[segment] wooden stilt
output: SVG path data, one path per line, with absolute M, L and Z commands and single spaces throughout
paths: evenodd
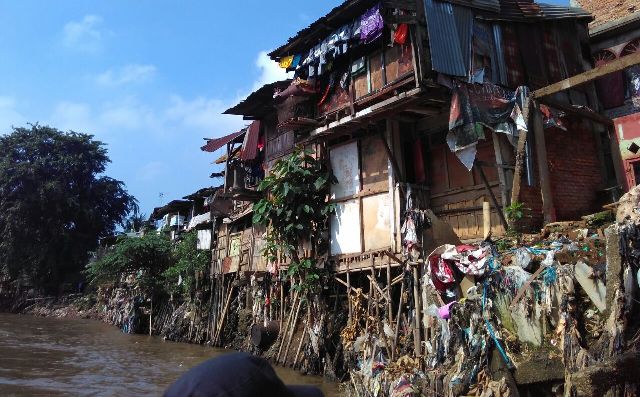
M 296 327 L 298 319 L 299 312 L 302 305 L 302 298 L 300 298 L 299 301 L 292 323 L 291 329 L 286 346 L 282 360 L 282 364 L 286 366 L 288 354 L 292 339 L 295 334 Z
M 483 237 L 485 240 L 490 237 L 491 231 L 491 217 L 490 206 L 489 202 L 485 201 L 483 201 Z
M 279 362 L 280 358 L 286 339 L 295 307 L 297 303 L 298 295 L 298 291 L 295 291 L 293 300 L 292 301 L 291 311 L 288 314 L 284 329 L 281 328 L 280 337 L 281 335 L 281 341 L 276 358 L 276 362 Z
M 499 181 L 499 185 L 501 197 L 501 202 L 503 211 L 508 205 L 508 196 L 507 181 L 505 169 L 505 165 L 503 160 L 501 147 L 500 138 L 496 132 L 492 132 L 493 143 L 494 147 L 494 151 L 496 160 L 497 172 Z
M 493 191 L 490 186 L 482 165 L 481 166 L 480 161 L 476 161 L 476 163 L 474 166 L 479 172 L 493 205 L 498 213 L 500 219 L 505 230 L 507 230 L 508 226 L 507 222 L 502 209 L 501 209 Z
M 311 318 L 310 313 L 310 308 L 307 308 L 307 321 L 303 328 L 303 333 L 298 347 L 294 358 L 293 367 L 295 369 L 297 365 L 299 356 L 302 346 L 307 334 L 307 327 L 310 323 Z
M 523 169 L 526 153 L 527 131 L 519 130 L 518 140 L 516 150 L 515 163 L 510 203 L 514 203 L 519 202 L 520 190 Z M 525 120 L 528 120 L 529 114 L 530 102 L 529 98 L 524 98 L 523 105 L 523 116 Z
M 556 221 L 556 215 L 551 188 L 549 169 L 543 126 L 542 115 L 537 104 L 536 105 L 533 110 L 533 125 L 535 140 L 535 149 L 538 166 L 538 170 L 540 179 L 541 192 L 543 205 L 544 224 Z
M 350 273 L 349 264 L 347 261 L 347 268 L 346 275 L 347 283 L 346 281 L 347 293 L 348 313 L 348 323 L 351 324 L 352 318 L 353 317 L 352 310 L 352 306 L 350 298 L 351 296 L 351 292 Z
M 387 309 L 388 313 L 387 316 L 389 324 L 390 326 L 393 322 L 392 304 L 391 289 L 391 270 L 390 261 L 387 257 L 387 267 L 386 265 L 387 274 L 386 272 L 387 278 L 387 286 L 386 290 L 387 302 Z
M 396 355 L 397 346 L 399 335 L 400 326 L 402 310 L 402 299 L 405 289 L 404 284 L 403 282 L 401 286 L 400 297 L 398 301 L 398 310 L 396 315 L 396 319 L 395 334 L 393 343 L 392 354 L 392 360 L 395 359 Z
M 219 326 L 218 324 L 216 335 L 214 339 L 214 345 L 217 345 L 221 336 L 225 318 L 233 293 L 234 288 L 232 284 L 229 288 L 229 290 L 225 304 L 220 317 Z
M 414 308 L 414 318 L 415 322 L 414 337 L 414 352 L 418 357 L 421 352 L 421 313 L 419 293 L 419 277 L 418 270 L 417 266 L 413 266 L 413 286 Z

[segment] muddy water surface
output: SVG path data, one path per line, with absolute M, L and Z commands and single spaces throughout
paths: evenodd
M 202 346 L 168 342 L 156 337 L 123 334 L 113 327 L 93 320 L 44 318 L 0 313 L 0 396 L 148 396 L 161 395 L 167 386 L 189 368 L 209 358 L 229 352 Z M 337 395 L 337 385 L 316 377 L 303 376 L 289 369 L 277 368 L 278 375 L 288 384 L 313 384 L 322 388 L 326 396 Z

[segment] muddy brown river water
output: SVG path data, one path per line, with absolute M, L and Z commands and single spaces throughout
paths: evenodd
M 157 337 L 124 334 L 114 327 L 93 320 L 45 318 L 0 313 L 0 396 L 160 396 L 165 388 L 189 368 L 207 359 L 229 352 L 204 346 L 167 342 Z M 318 377 L 304 376 L 290 369 L 276 368 L 279 375 L 287 384 L 313 384 L 323 389 L 325 396 L 338 395 L 337 386 Z

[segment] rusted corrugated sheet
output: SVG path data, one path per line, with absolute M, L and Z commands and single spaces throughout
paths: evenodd
M 219 138 L 213 139 L 209 139 L 205 145 L 201 147 L 201 150 L 208 152 L 213 152 L 230 142 L 244 134 L 247 131 L 244 129 L 239 131 Z
M 498 13 L 481 11 L 478 15 L 485 19 L 492 20 L 519 21 L 551 20 L 568 18 L 571 19 L 592 19 L 591 14 L 580 8 L 560 6 L 541 3 L 536 3 L 532 0 L 500 0 L 500 12 Z
M 283 80 L 272 83 L 266 84 L 252 93 L 246 98 L 233 107 L 226 110 L 223 114 L 241 115 L 248 117 L 257 118 L 262 117 L 273 111 L 273 98 L 275 90 L 283 90 L 289 86 L 292 80 Z
M 288 40 L 287 43 L 268 54 L 273 60 L 277 60 L 285 56 L 307 51 L 320 40 L 324 39 L 331 33 L 331 29 L 336 29 L 358 17 L 375 4 L 377 0 L 347 0 L 337 6 L 324 16 L 320 18 Z
M 462 34 L 466 35 L 463 41 L 465 46 L 469 43 L 470 49 L 470 36 L 473 19 L 471 12 L 465 12 L 466 9 L 458 10 L 454 13 L 457 6 L 436 0 L 425 0 L 425 11 L 427 22 L 427 26 L 432 63 L 432 68 L 436 71 L 446 74 L 456 76 L 467 76 L 468 64 L 465 60 L 466 49 L 462 48 L 463 43 L 459 40 L 452 40 L 452 38 L 461 38 Z
M 248 127 L 242 147 L 242 151 L 240 155 L 240 160 L 245 161 L 254 160 L 257 155 L 257 148 L 260 132 L 260 128 L 261 124 L 260 121 L 255 121 Z

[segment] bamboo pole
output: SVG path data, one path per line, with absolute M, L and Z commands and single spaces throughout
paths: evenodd
M 295 291 L 294 296 L 292 302 L 291 310 L 288 315 L 284 330 L 281 327 L 281 331 L 280 335 L 282 340 L 280 344 L 276 358 L 276 362 L 279 362 L 281 354 L 285 341 L 293 314 L 297 303 L 298 295 L 298 291 Z
M 482 210 L 483 208 L 483 237 L 485 240 L 490 236 L 491 230 L 491 224 L 490 203 L 487 201 L 483 201 Z
M 347 283 L 346 281 L 347 293 L 348 313 L 348 323 L 351 324 L 352 318 L 352 306 L 350 298 L 351 294 L 350 272 L 349 266 L 349 262 L 347 262 L 347 270 L 346 275 Z M 340 279 L 337 280 L 341 281 Z
M 233 293 L 234 288 L 233 285 L 230 285 L 229 290 L 223 311 L 222 311 L 218 327 L 217 326 L 216 336 L 214 342 L 214 346 L 215 344 L 216 346 L 219 341 L 222 332 L 222 328 L 224 324 L 224 322 Z
M 393 343 L 392 354 L 392 360 L 395 359 L 396 352 L 399 335 L 400 326 L 402 309 L 402 299 L 404 292 L 405 288 L 404 283 L 402 283 L 401 288 L 399 301 L 397 314 L 396 315 L 396 321 L 395 334 Z
M 292 339 L 295 334 L 296 327 L 299 313 L 300 309 L 302 305 L 302 298 L 300 298 L 299 301 L 295 314 L 292 324 L 291 330 L 289 335 L 282 362 L 283 365 L 286 365 L 287 361 L 288 354 Z
M 303 333 L 294 358 L 293 367 L 295 369 L 297 365 L 299 356 L 302 346 L 307 334 L 307 327 L 310 323 L 311 318 L 310 313 L 310 309 L 308 306 L 307 311 L 307 322 L 305 326 L 303 328 Z
M 421 314 L 419 296 L 419 290 L 418 285 L 419 279 L 417 266 L 413 266 L 413 287 L 414 309 L 414 318 L 415 322 L 414 337 L 414 351 L 417 357 L 421 352 L 421 331 L 420 333 L 421 325 Z
M 387 285 L 386 292 L 387 300 L 387 304 L 388 318 L 389 324 L 390 326 L 393 321 L 392 305 L 391 288 L 391 270 L 390 261 L 388 257 L 387 260 L 387 264 L 386 268 L 387 272 L 386 274 L 387 278 Z

